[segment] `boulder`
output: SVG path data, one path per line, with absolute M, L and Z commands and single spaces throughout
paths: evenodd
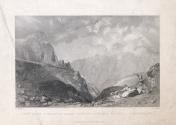
M 25 98 L 21 97 L 18 97 L 18 102 L 21 103 L 25 103 Z
M 41 104 L 42 103 L 46 102 L 47 98 L 46 96 L 42 96 L 40 100 Z
M 26 101 L 25 104 L 25 106 L 30 106 L 30 101 Z
M 142 86 L 138 86 L 140 87 L 137 87 L 137 90 L 139 94 L 142 94 L 143 90 Z
M 137 90 L 138 89 L 129 89 L 131 90 L 124 91 L 121 96 L 124 98 L 127 97 L 131 97 L 135 96 L 139 94 Z
M 75 70 L 73 79 L 78 80 L 80 79 L 80 74 L 77 70 L 76 72 Z
M 41 104 L 43 105 L 41 106 L 48 106 L 48 103 L 46 102 Z
M 129 97 L 133 97 L 140 94 L 138 92 L 135 88 L 135 90 L 131 91 L 128 96 Z

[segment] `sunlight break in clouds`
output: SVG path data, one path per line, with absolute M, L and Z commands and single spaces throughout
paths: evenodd
M 53 16 L 43 17 L 37 17 L 33 16 L 29 17 L 22 18 L 18 17 L 16 19 L 16 30 L 24 32 L 17 32 L 16 38 L 24 38 L 30 33 L 38 31 L 42 31 L 46 33 L 48 37 L 48 41 L 52 44 L 59 59 L 63 59 L 69 61 L 71 61 L 83 58 L 91 57 L 97 55 L 101 55 L 116 54 L 120 57 L 125 53 L 131 53 L 136 56 L 140 56 L 145 53 L 155 54 L 159 53 L 159 18 L 154 16 L 103 16 L 87 16 L 75 17 L 60 16 L 51 17 Z

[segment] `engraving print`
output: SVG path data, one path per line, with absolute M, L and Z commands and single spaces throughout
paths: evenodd
M 160 51 L 159 16 L 15 16 L 15 66 L 16 88 L 16 107 L 158 107 L 160 104 Z

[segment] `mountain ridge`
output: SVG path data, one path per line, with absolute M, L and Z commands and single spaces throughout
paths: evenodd
M 124 53 L 124 54 L 120 60 L 118 56 L 119 55 L 101 55 L 93 57 L 82 59 L 71 62 L 72 65 L 74 69 L 79 71 L 86 79 L 89 82 L 93 84 L 94 84 L 101 92 L 104 88 L 109 87 L 124 77 L 125 77 L 132 74 L 146 71 L 151 65 L 158 61 L 158 56 L 152 58 L 148 55 L 140 57 L 138 57 L 132 54 L 128 53 Z
M 21 41 L 20 45 L 19 45 L 17 40 L 16 44 L 16 58 L 15 62 L 16 66 L 16 73 L 17 97 L 17 104 L 20 106 L 32 106 L 38 106 L 43 104 L 40 101 L 39 105 L 36 101 L 36 105 L 31 101 L 29 105 L 21 103 L 19 99 L 24 100 L 24 95 L 29 101 L 29 98 L 33 98 L 31 96 L 35 97 L 36 96 L 41 99 L 45 97 L 46 96 L 49 98 L 53 99 L 54 98 L 51 94 L 50 96 L 49 93 L 57 93 L 61 95 L 57 97 L 57 101 L 59 97 L 66 98 L 61 100 L 66 101 L 71 100 L 74 102 L 79 100 L 82 102 L 90 102 L 93 98 L 89 92 L 87 85 L 87 84 L 84 78 L 72 68 L 69 62 L 66 63 L 62 60 L 58 61 L 53 48 L 49 43 L 43 42 L 43 34 L 38 33 L 40 34 L 37 34 L 31 35 L 22 41 Z M 52 86 L 56 86 L 54 87 L 58 89 L 51 90 Z M 59 89 L 59 85 L 63 90 L 63 94 L 61 93 L 61 89 Z M 18 94 L 21 90 L 25 91 L 25 92 Z M 42 85 L 47 86 L 42 88 L 42 91 L 40 86 L 44 86 Z M 42 96 L 41 93 L 43 90 L 44 94 Z M 64 95 L 65 92 L 65 97 Z

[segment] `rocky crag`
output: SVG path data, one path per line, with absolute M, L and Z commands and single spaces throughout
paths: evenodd
M 159 97 L 160 91 L 159 93 L 160 87 L 159 89 L 160 79 L 160 68 L 159 63 L 156 63 L 156 64 L 150 67 L 147 72 L 140 73 L 136 73 L 132 75 L 126 77 L 121 80 L 114 85 L 103 90 L 100 95 L 96 98 L 96 100 L 94 104 L 96 106 L 159 106 Z
M 62 60 L 58 60 L 54 52 L 53 48 L 46 40 L 44 33 L 37 33 L 31 35 L 24 39 L 20 40 L 16 40 L 16 78 L 16 105 L 20 107 L 21 106 L 25 106 L 29 107 L 34 106 L 42 106 L 55 105 L 58 103 L 74 103 L 78 102 L 87 103 L 91 102 L 93 98 L 88 90 L 87 84 L 84 78 L 76 71 L 75 72 L 68 61 L 67 63 Z

